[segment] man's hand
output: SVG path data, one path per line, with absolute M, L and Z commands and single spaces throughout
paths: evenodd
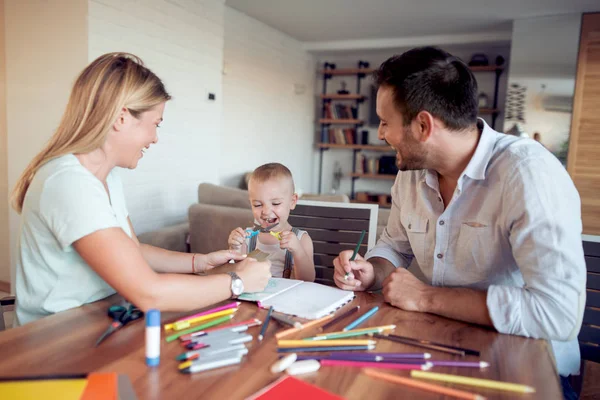
M 430 286 L 425 284 L 418 279 L 410 272 L 403 268 L 398 268 L 386 278 L 383 283 L 383 293 L 385 301 L 398 308 L 408 311 L 412 311 L 427 312 L 427 292 Z
M 366 290 L 374 284 L 375 280 L 375 275 L 373 265 L 358 254 L 357 255 L 354 261 L 349 261 L 354 251 L 350 250 L 347 250 L 340 253 L 339 256 L 334 259 L 334 281 L 338 287 L 345 290 L 360 291 Z

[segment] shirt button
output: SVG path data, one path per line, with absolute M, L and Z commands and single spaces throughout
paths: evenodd
M 443 256 L 440 252 L 439 254 L 438 252 L 437 257 L 439 259 L 443 258 Z
M 440 222 L 439 220 L 439 225 L 442 225 L 442 227 L 445 223 L 442 219 Z

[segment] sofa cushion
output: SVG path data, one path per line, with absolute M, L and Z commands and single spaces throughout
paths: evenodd
M 204 204 L 208 204 L 239 208 L 250 209 L 250 204 L 247 191 L 245 190 L 206 183 L 201 183 L 198 187 L 198 202 Z
M 251 210 L 247 209 L 207 204 L 194 204 L 189 209 L 190 235 L 190 246 L 191 252 L 198 253 L 207 253 L 228 248 L 228 238 L 231 231 L 238 227 L 245 228 L 252 225 L 253 217 Z

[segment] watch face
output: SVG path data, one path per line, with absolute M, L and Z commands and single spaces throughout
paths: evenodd
M 231 286 L 233 294 L 237 296 L 242 294 L 243 292 L 243 284 L 241 279 L 234 279 Z

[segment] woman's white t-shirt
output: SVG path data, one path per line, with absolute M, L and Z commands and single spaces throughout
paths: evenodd
M 75 156 L 71 154 L 49 161 L 40 168 L 34 177 L 24 199 L 18 242 L 16 269 L 16 314 L 15 325 L 21 325 L 54 313 L 83 305 L 106 297 L 115 293 L 114 289 L 95 273 L 73 248 L 74 242 L 94 232 L 111 227 L 121 227 L 131 238 L 131 233 L 122 185 L 115 169 L 107 176 L 108 195 L 102 182 L 83 166 Z

